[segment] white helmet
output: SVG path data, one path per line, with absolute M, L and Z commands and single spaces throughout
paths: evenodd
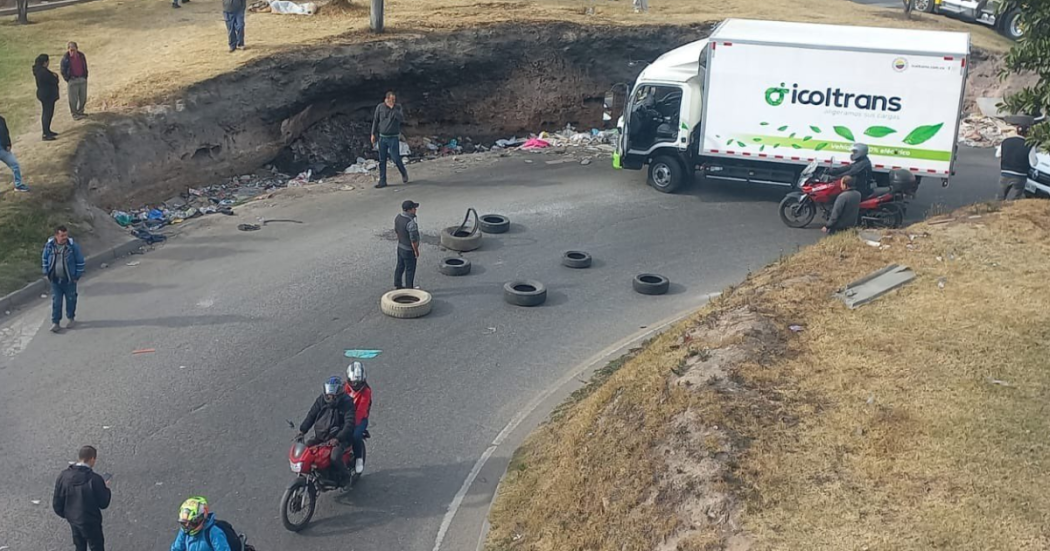
M 353 390 L 358 390 L 366 383 L 366 376 L 365 369 L 361 362 L 353 361 L 347 368 L 347 380 Z

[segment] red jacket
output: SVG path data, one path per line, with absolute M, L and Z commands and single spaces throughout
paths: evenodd
M 355 426 L 361 423 L 363 419 L 369 418 L 370 410 L 372 402 L 372 391 L 370 387 L 366 382 L 360 391 L 354 391 L 348 382 L 344 384 L 346 393 L 351 397 L 355 406 Z

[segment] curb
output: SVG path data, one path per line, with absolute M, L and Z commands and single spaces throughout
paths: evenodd
M 20 289 L 0 298 L 0 312 L 10 311 L 31 302 L 38 296 L 47 292 L 49 284 L 41 278 Z M 85 263 L 90 264 L 96 262 L 110 260 L 126 256 L 146 245 L 140 240 L 136 238 L 110 248 L 102 252 L 86 257 Z

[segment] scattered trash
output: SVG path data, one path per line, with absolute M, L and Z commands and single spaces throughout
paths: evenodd
M 302 4 L 286 0 L 274 0 L 269 3 L 269 9 L 271 13 L 278 14 L 303 15 L 313 15 L 316 11 L 316 4 L 312 2 L 302 3 Z
M 237 227 L 238 230 L 243 231 L 253 231 L 260 230 L 262 226 L 255 224 L 239 224 Z
M 530 138 L 521 147 L 521 149 L 526 150 L 535 150 L 550 147 L 550 143 L 546 141 L 539 138 Z
M 353 174 L 357 173 L 362 174 L 366 174 L 373 170 L 378 169 L 378 161 L 373 159 L 366 159 L 362 157 L 358 157 L 357 161 L 355 164 L 348 167 L 344 170 L 344 174 Z
M 866 401 L 866 403 L 870 405 L 874 403 L 874 396 L 873 394 L 869 394 L 869 396 Z
M 496 333 L 498 328 L 494 327 L 488 327 L 487 330 L 482 333 L 483 335 L 487 335 Z
M 109 264 L 104 262 L 100 264 L 100 268 L 103 269 L 105 269 L 109 267 Z
M 591 159 L 584 159 L 580 161 L 581 166 L 582 165 L 588 165 L 592 163 Z
M 148 244 L 153 244 L 165 241 L 168 236 L 153 233 L 148 230 L 140 228 L 132 230 L 132 235 L 144 241 Z
M 381 350 L 359 349 L 348 349 L 344 351 L 344 356 L 349 358 L 368 359 L 374 359 L 382 352 Z
M 527 159 L 526 158 L 525 163 L 531 163 L 529 164 L 533 163 L 533 160 L 529 159 Z
M 987 381 L 992 384 L 1006 387 L 1010 387 L 1015 386 L 1010 383 L 1002 380 L 988 378 Z
M 41 502 L 41 500 L 31 500 L 31 503 L 34 505 L 39 505 Z
M 789 325 L 789 330 L 796 333 L 804 331 L 804 327 L 800 325 Z
M 184 365 L 181 366 L 179 366 L 179 369 L 185 369 L 188 367 Z
M 126 266 L 135 267 L 133 266 L 138 266 L 142 263 L 139 261 L 133 261 L 126 263 Z
M 41 294 L 41 298 L 47 298 L 48 295 L 46 294 Z
M 1000 119 L 979 115 L 972 115 L 963 119 L 960 124 L 958 142 L 971 147 L 994 147 L 999 145 L 1004 139 L 1012 134 L 1013 126 Z
M 156 350 L 152 348 L 149 348 L 145 349 L 141 349 L 133 351 L 132 354 L 135 355 L 151 353 L 155 353 L 157 351 Z
M 947 280 L 946 277 L 941 277 L 936 280 L 937 287 L 944 290 L 946 283 Z
M 287 187 L 301 187 L 305 186 L 309 183 L 312 176 L 312 170 L 308 170 L 301 173 L 287 183 Z M 231 201 L 229 204 L 233 204 L 230 199 L 226 201 Z M 220 202 L 220 204 L 226 204 L 228 203 Z
M 163 482 L 157 482 L 156 481 L 155 486 L 162 486 L 163 484 Z
M 892 264 L 884 268 L 870 274 L 859 280 L 850 283 L 840 292 L 835 294 L 852 309 L 868 303 L 885 294 L 915 279 L 916 273 L 908 267 Z

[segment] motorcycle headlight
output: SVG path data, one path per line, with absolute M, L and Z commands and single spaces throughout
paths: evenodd
M 292 471 L 292 472 L 297 473 L 301 472 L 302 468 L 302 462 L 290 462 L 290 467 Z

